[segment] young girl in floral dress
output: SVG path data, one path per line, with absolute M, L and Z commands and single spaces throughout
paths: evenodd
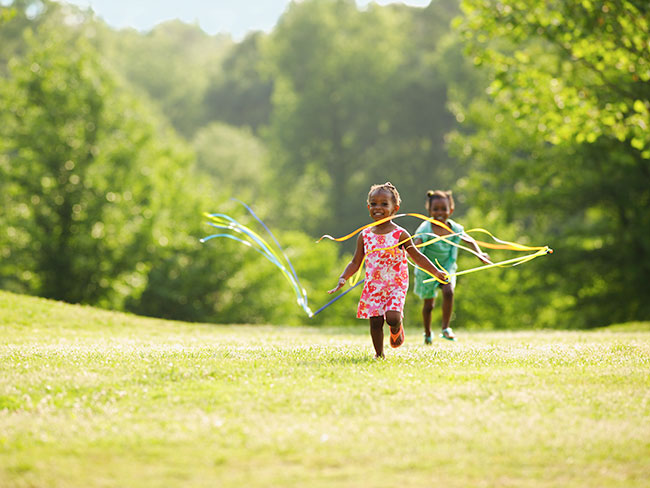
M 380 185 L 373 185 L 370 189 L 367 200 L 370 217 L 376 222 L 387 220 L 363 230 L 358 236 L 355 254 L 339 278 L 338 285 L 327 293 L 334 293 L 343 287 L 346 281 L 358 271 L 365 257 L 365 281 L 357 312 L 357 318 L 367 318 L 370 322 L 370 333 L 377 358 L 384 358 L 383 347 L 384 337 L 383 326 L 385 320 L 390 328 L 390 346 L 396 348 L 403 344 L 405 340 L 403 324 L 403 308 L 409 284 L 408 266 L 406 256 L 406 252 L 416 264 L 441 280 L 446 280 L 446 274 L 440 270 L 415 247 L 408 232 L 394 223 L 389 217 L 395 215 L 399 209 L 401 201 L 398 190 L 389 182 Z

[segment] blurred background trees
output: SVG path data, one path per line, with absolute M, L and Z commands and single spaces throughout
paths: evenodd
M 509 1 L 487 2 L 463 1 L 465 16 L 457 21 L 474 62 L 491 75 L 485 87 L 490 99 L 466 93 L 456 113 L 471 120 L 472 131 L 455 137 L 456 153 L 468 166 L 468 189 L 484 209 L 502 212 L 505 219 L 525 225 L 524 231 L 562 247 L 545 265 L 547 293 L 535 294 L 564 317 L 571 317 L 572 326 L 583 327 L 650 316 L 650 288 L 646 285 L 650 264 L 650 248 L 646 236 L 650 235 L 650 114 L 650 35 L 650 5 L 646 2 L 608 1 L 558 2 Z M 497 192 L 501 197 L 488 202 L 484 197 Z
M 88 11 L 51 1 L 18 0 L 0 7 L 0 288 L 173 319 L 228 323 L 353 324 L 358 293 L 352 293 L 312 321 L 306 318 L 281 274 L 259 254 L 227 239 L 198 243 L 210 231 L 201 213 L 224 212 L 257 226 L 232 197 L 248 202 L 277 235 L 292 260 L 315 309 L 330 298 L 326 294 L 348 259 L 352 246 L 313 242 L 323 233 L 342 235 L 368 222 L 365 201 L 369 185 L 391 180 L 403 195 L 402 211 L 423 212 L 427 189 L 453 189 L 458 204 L 454 218 L 467 227 L 484 227 L 505 239 L 552 246 L 556 253 L 517 268 L 482 272 L 460 277 L 455 308 L 456 325 L 476 328 L 591 327 L 623 321 L 649 319 L 650 223 L 650 105 L 649 6 L 639 1 L 433 0 L 427 8 L 372 4 L 360 10 L 353 0 L 304 1 L 291 4 L 270 34 L 253 33 L 238 43 L 226 35 L 210 36 L 194 25 L 168 21 L 145 33 L 110 28 Z M 420 323 L 420 301 L 408 296 L 407 323 Z M 460 269 L 479 264 L 469 255 L 461 256 Z M 419 222 L 406 219 L 398 223 L 413 231 Z M 494 260 L 511 257 L 494 251 Z

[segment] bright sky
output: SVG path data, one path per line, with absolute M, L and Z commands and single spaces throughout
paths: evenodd
M 167 0 L 64 0 L 70 3 L 83 7 L 91 7 L 96 14 L 114 28 L 131 27 L 141 31 L 147 31 L 159 23 L 167 20 L 178 19 L 188 23 L 198 23 L 208 34 L 230 33 L 235 40 L 240 40 L 250 31 L 260 31 L 270 32 L 291 1 L 287 0 L 187 0 L 180 1 Z M 431 0 L 374 0 L 377 4 L 402 3 L 412 6 L 425 7 Z M 370 0 L 357 0 L 357 5 L 362 7 L 368 4 Z

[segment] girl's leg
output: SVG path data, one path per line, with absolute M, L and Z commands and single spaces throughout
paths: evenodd
M 454 293 L 454 289 L 453 284 L 450 283 L 445 285 L 441 285 L 442 294 L 443 298 L 442 307 L 442 329 L 448 328 L 450 321 L 453 308 Z
M 431 331 L 432 311 L 434 307 L 435 302 L 433 297 L 429 299 L 424 299 L 422 310 L 422 316 L 423 320 L 424 332 L 426 337 L 431 337 Z
M 385 317 L 388 324 L 390 328 L 390 332 L 394 335 L 399 333 L 402 327 L 402 316 L 400 311 L 386 311 Z M 403 337 L 398 340 L 402 342 L 391 342 L 391 347 L 399 347 L 403 342 Z
M 383 335 L 384 316 L 376 316 L 374 317 L 370 317 L 370 331 L 371 337 L 376 354 L 376 357 L 384 357 L 383 351 L 384 333 Z

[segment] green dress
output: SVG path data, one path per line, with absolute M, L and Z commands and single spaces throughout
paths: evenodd
M 437 266 L 436 260 L 447 272 L 452 273 L 457 270 L 457 263 L 458 247 L 441 240 L 427 246 L 420 247 L 419 249 L 433 264 Z M 427 273 L 417 268 L 414 273 L 415 279 L 415 283 L 414 290 L 417 296 L 423 299 L 435 298 L 440 283 L 435 280 L 426 284 L 423 281 L 432 277 Z M 417 228 L 414 238 L 418 238 L 424 243 L 436 238 L 432 230 L 432 223 L 425 221 Z M 454 234 L 463 232 L 464 228 L 459 224 L 448 218 L 447 224 L 452 230 Z M 461 239 L 461 235 L 455 235 L 446 239 L 459 245 Z M 455 286 L 456 280 L 454 275 L 450 282 Z

